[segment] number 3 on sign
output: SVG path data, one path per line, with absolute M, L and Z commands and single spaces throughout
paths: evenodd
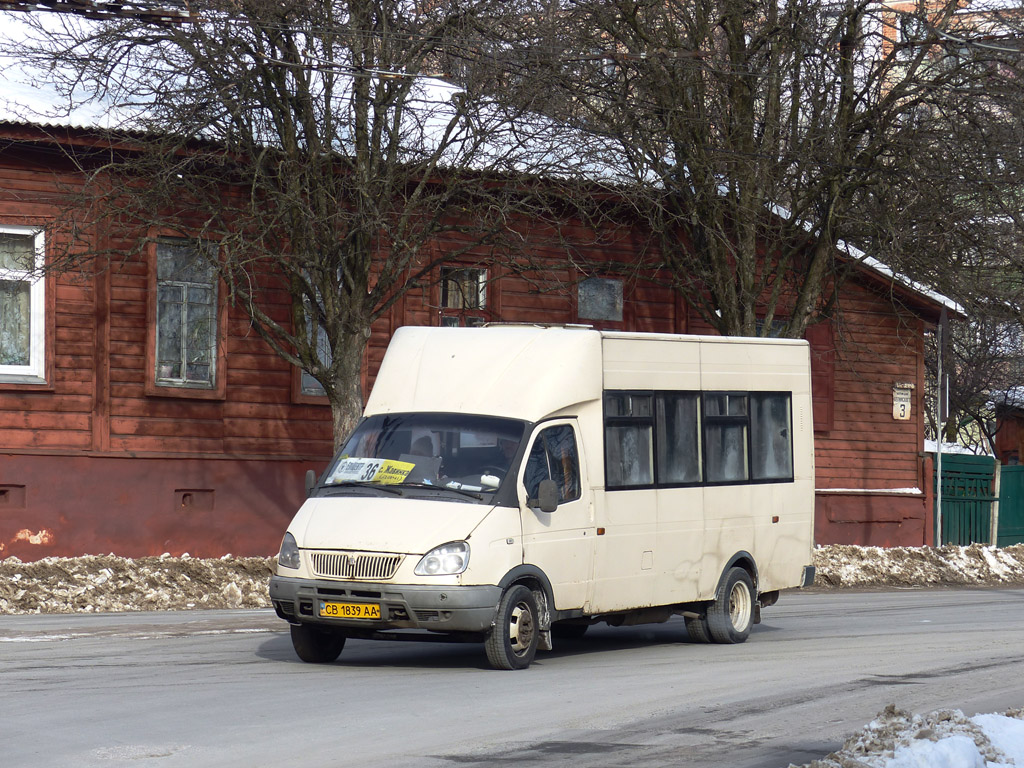
M 895 388 L 893 391 L 893 418 L 896 420 L 909 420 L 911 409 L 911 390 L 904 388 Z

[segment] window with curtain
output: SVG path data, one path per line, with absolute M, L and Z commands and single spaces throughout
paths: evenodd
M 2 226 L 0 230 L 0 379 L 41 382 L 45 375 L 45 281 L 40 273 L 42 268 L 44 241 L 43 232 L 27 227 Z
M 156 367 L 155 376 L 157 385 L 208 388 L 214 388 L 216 372 L 217 307 L 218 292 L 216 270 L 209 260 L 209 253 L 200 253 L 194 241 L 181 239 L 161 239 L 157 245 Z

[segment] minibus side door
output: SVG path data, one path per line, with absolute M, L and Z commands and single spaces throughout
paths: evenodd
M 588 600 L 593 567 L 595 534 L 591 493 L 587 478 L 578 427 L 575 420 L 556 420 L 538 425 L 533 434 L 520 473 L 519 486 L 523 536 L 524 563 L 537 566 L 546 574 L 552 585 L 556 610 L 582 609 Z M 552 512 L 541 511 L 537 500 L 541 480 L 553 480 L 558 489 L 558 507 Z

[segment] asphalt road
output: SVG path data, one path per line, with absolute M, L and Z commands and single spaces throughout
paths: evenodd
M 651 627 L 593 628 L 582 640 L 563 643 L 522 672 L 490 671 L 481 645 L 350 642 L 337 663 L 325 666 L 304 665 L 294 657 L 284 623 L 265 610 L 56 616 L 0 616 L 0 764 L 5 768 L 236 767 L 426 766 L 581 766 L 782 768 L 827 754 L 889 703 L 916 712 L 955 707 L 971 714 L 1024 706 L 1024 589 L 784 594 L 743 646 L 690 645 L 681 620 Z

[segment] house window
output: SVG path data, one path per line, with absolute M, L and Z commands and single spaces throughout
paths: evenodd
M 317 356 L 325 367 L 330 367 L 332 360 L 332 354 L 326 330 L 321 326 L 317 325 L 316 332 Z M 326 395 L 325 389 L 318 380 L 306 371 L 302 369 L 300 378 L 302 395 L 308 396 L 321 397 Z M 311 336 L 313 320 L 307 313 L 307 326 Z
M 0 380 L 28 383 L 45 383 L 45 281 L 40 274 L 44 256 L 44 237 L 43 232 L 26 227 L 0 226 Z
M 155 379 L 158 386 L 213 389 L 216 383 L 216 361 L 218 302 L 217 277 L 215 266 L 209 260 L 210 253 L 201 254 L 193 241 L 178 239 L 160 239 L 156 247 L 157 281 Z
M 581 281 L 578 286 L 578 318 L 583 319 L 617 322 L 621 322 L 623 318 L 623 285 L 622 280 L 591 277 Z
M 479 268 L 449 267 L 441 267 L 441 315 L 440 322 L 442 326 L 457 327 L 461 325 L 470 326 L 482 325 L 487 320 L 484 312 L 487 307 L 487 271 Z

